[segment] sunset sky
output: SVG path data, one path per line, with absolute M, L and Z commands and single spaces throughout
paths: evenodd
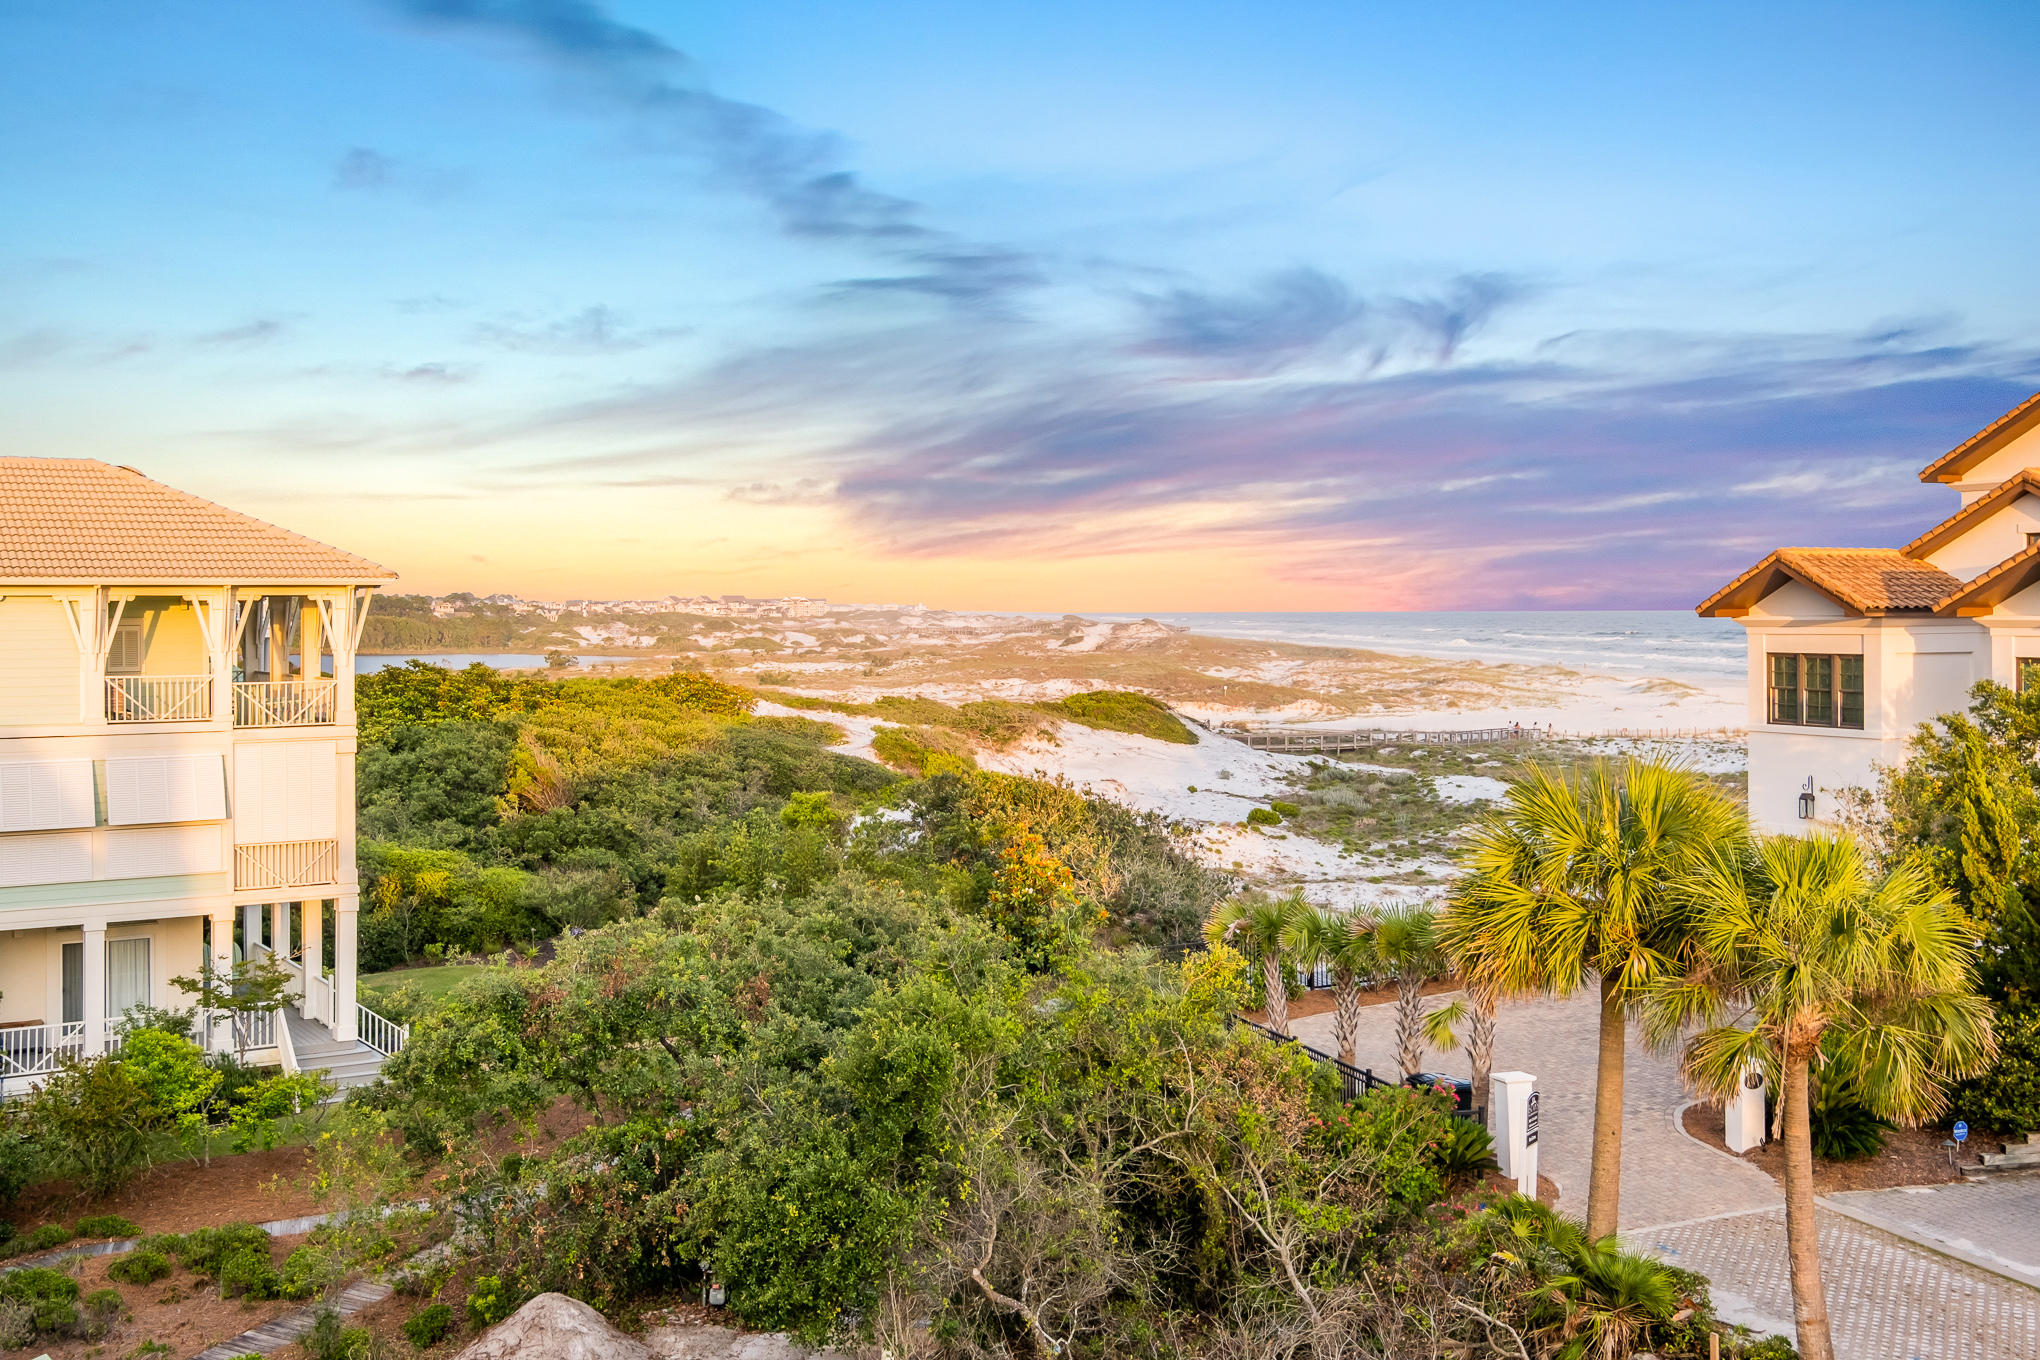
M 1686 607 L 1773 545 L 1901 543 L 1955 507 L 1917 468 L 2040 387 L 2039 30 L 2027 5 L 1161 3 L 577 0 L 14 0 L 0 15 L 0 391 L 9 453 L 105 458 L 381 560 L 411 589 L 602 597 L 737 592 L 1040 610 Z

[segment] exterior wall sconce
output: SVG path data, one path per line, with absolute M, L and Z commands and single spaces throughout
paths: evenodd
M 1811 820 L 1815 817 L 1816 807 L 1816 798 L 1813 776 L 1808 776 L 1802 789 L 1798 796 L 1798 817 L 1803 820 Z

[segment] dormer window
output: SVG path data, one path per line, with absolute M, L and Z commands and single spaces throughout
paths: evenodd
M 2028 531 L 2024 534 L 2026 546 L 2029 549 L 2040 543 L 2040 531 Z

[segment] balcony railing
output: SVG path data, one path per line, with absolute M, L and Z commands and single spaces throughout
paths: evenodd
M 335 839 L 237 845 L 235 851 L 235 889 L 297 888 L 330 884 L 336 880 L 337 856 Z
M 212 715 L 212 679 L 207 676 L 134 676 L 106 676 L 106 717 L 108 722 L 160 722 L 209 720 Z
M 10 1079 L 44 1076 L 56 1070 L 59 1059 L 66 1054 L 82 1056 L 85 1045 L 85 1026 L 82 1021 L 59 1024 L 0 1028 L 0 1087 L 6 1087 Z M 11 1093 L 15 1088 L 8 1087 L 5 1093 Z
M 336 720 L 338 687 L 333 679 L 309 679 L 300 681 L 269 681 L 237 682 L 234 686 L 234 722 L 236 727 L 279 727 L 333 724 Z

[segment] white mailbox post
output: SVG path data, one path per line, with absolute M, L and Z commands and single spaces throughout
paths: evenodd
M 1537 1197 L 1539 1114 L 1535 1078 L 1529 1072 L 1494 1072 L 1491 1077 L 1490 1108 L 1498 1160 L 1503 1174 L 1516 1181 L 1520 1193 L 1532 1199 Z
M 1737 1093 L 1724 1104 L 1725 1123 L 1724 1140 L 1731 1152 L 1740 1154 L 1761 1146 L 1766 1140 L 1765 1098 L 1766 1088 L 1762 1074 L 1753 1068 L 1746 1072 Z

